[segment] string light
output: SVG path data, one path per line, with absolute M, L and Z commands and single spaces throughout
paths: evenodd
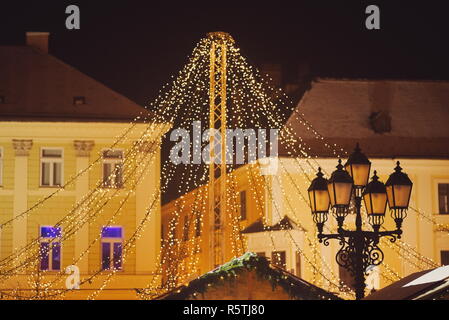
M 148 140 L 159 141 L 167 129 L 165 122 L 184 128 L 199 120 L 206 123 L 204 109 L 209 107 L 209 54 L 212 42 L 209 37 L 199 41 L 185 65 L 171 83 L 163 86 L 158 95 L 146 108 L 153 111 L 154 115 L 136 118 L 114 141 L 110 148 L 124 146 L 138 127 L 136 121 L 142 121 L 146 128 L 137 141 L 125 154 L 123 163 L 125 190 L 105 190 L 102 179 L 81 199 L 75 203 L 55 225 L 64 231 L 61 238 L 50 239 L 48 243 L 69 241 L 86 225 L 92 224 L 99 219 L 106 220 L 108 226 L 114 223 L 135 191 L 144 171 L 157 160 L 153 153 L 139 156 L 143 143 Z M 162 194 L 168 190 L 171 182 L 176 181 L 176 193 L 179 197 L 174 201 L 175 209 L 171 214 L 167 228 L 167 235 L 162 242 L 155 273 L 146 287 L 137 293 L 140 298 L 149 299 L 175 288 L 197 274 L 202 256 L 200 251 L 203 237 L 194 235 L 200 226 L 199 234 L 204 234 L 204 214 L 208 212 L 207 165 L 178 166 L 166 160 L 161 169 L 162 182 L 151 195 L 150 205 L 145 209 L 145 214 L 130 237 L 123 242 L 122 263 L 134 252 L 135 244 L 156 210 Z M 291 175 L 280 158 L 279 161 L 283 171 L 299 195 L 299 199 L 303 205 L 310 206 L 301 190 L 300 184 L 308 183 L 319 165 L 312 149 L 290 123 L 284 125 L 286 118 L 278 111 L 292 109 L 292 117 L 338 158 L 348 153 L 334 144 L 330 144 L 309 122 L 282 90 L 274 88 L 258 70 L 250 65 L 233 43 L 227 41 L 228 63 L 227 94 L 229 100 L 228 121 L 230 127 L 243 128 L 248 125 L 252 128 L 282 128 L 280 139 L 288 154 L 294 156 L 290 163 L 299 169 L 299 180 Z M 247 243 L 241 233 L 237 177 L 243 170 L 250 187 L 249 194 L 255 202 L 264 230 L 268 234 L 271 250 L 276 251 L 276 234 L 270 227 L 265 213 L 269 210 L 268 201 L 272 204 L 272 214 L 276 212 L 280 220 L 282 210 L 273 195 L 272 187 L 267 176 L 261 176 L 260 162 L 240 168 L 233 164 L 228 166 L 226 198 L 227 212 L 222 214 L 228 219 L 226 240 L 230 245 L 231 256 L 236 257 L 246 251 Z M 28 278 L 29 285 L 37 293 L 29 298 L 37 299 L 62 298 L 69 290 L 52 290 L 63 278 L 64 274 L 60 272 L 49 281 L 45 280 L 47 274 L 39 269 L 38 259 L 43 253 L 40 249 L 41 238 L 37 237 L 0 261 L 0 280 L 4 281 L 18 275 L 23 270 L 33 270 Z M 312 281 L 317 285 L 326 287 L 345 297 L 353 297 L 353 292 L 339 280 L 326 260 L 320 253 L 317 239 L 304 228 L 291 196 L 286 191 L 282 181 L 276 176 L 276 180 L 289 211 L 303 233 L 313 259 L 301 248 L 289 229 L 280 230 L 287 236 L 307 265 L 310 272 L 318 277 Z M 80 176 L 98 167 L 102 159 L 101 153 L 89 166 L 69 179 L 64 186 L 40 200 L 24 212 L 0 224 L 0 229 L 9 225 L 16 219 L 27 216 L 48 204 L 62 190 L 74 184 Z M 388 245 L 410 263 L 419 268 L 436 264 L 402 241 Z M 100 269 L 81 280 L 81 284 L 89 283 L 98 276 L 106 273 L 105 279 L 87 299 L 95 299 L 117 273 L 116 269 L 105 271 Z M 396 281 L 400 275 L 384 262 L 381 275 L 388 281 Z M 79 262 L 101 238 L 101 231 L 79 256 L 72 259 L 74 263 Z M 431 222 L 441 230 L 449 230 L 447 225 L 438 224 L 434 218 L 414 209 L 422 218 Z M 115 199 L 119 199 L 118 205 L 109 218 L 105 217 L 106 208 L 113 207 Z M 23 298 L 17 289 L 11 293 L 1 292 L 11 298 Z M 249 150 L 248 159 L 258 157 Z M 204 141 L 191 141 L 200 145 L 206 145 Z M 116 176 L 112 175 L 108 178 L 115 182 Z M 193 203 L 187 202 L 193 194 Z

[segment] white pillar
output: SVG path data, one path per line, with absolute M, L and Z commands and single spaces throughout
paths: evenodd
M 432 196 L 432 181 L 430 173 L 423 173 L 419 172 L 421 173 L 416 177 L 417 182 L 413 181 L 415 182 L 413 188 L 415 188 L 414 192 L 415 198 L 416 196 L 415 202 L 417 203 L 417 207 L 424 212 L 431 214 L 433 214 L 432 202 L 434 198 Z M 434 244 L 434 227 L 432 223 L 424 219 L 420 219 L 418 222 L 418 250 L 420 254 L 438 261 L 438 257 L 435 257 Z
M 27 242 L 27 216 L 25 215 L 21 216 L 22 213 L 27 210 L 28 204 L 27 205 L 28 183 L 28 160 L 29 152 L 32 146 L 33 142 L 32 140 L 23 140 L 13 139 L 12 142 L 15 152 L 14 177 L 14 189 L 13 214 L 14 220 L 12 225 L 13 229 L 12 233 L 13 243 L 13 250 L 23 248 Z
M 76 157 L 76 171 L 77 173 L 85 169 L 89 166 L 89 159 L 90 153 L 94 145 L 94 141 L 83 141 L 75 140 L 74 145 Z M 78 259 L 83 252 L 87 250 L 89 243 L 89 223 L 87 222 L 75 235 L 75 248 L 74 246 L 75 259 Z M 76 195 L 76 202 L 80 201 L 88 192 L 89 186 L 89 173 L 86 172 L 76 179 L 75 189 Z M 81 273 L 88 274 L 88 253 L 85 253 L 82 258 L 77 264 Z
M 152 155 L 148 155 L 145 160 L 154 162 L 146 168 L 145 172 L 141 173 L 140 181 L 136 188 L 136 228 L 138 228 L 147 213 L 147 209 L 151 206 L 160 187 L 160 152 L 157 143 L 148 142 L 139 147 L 139 156 L 137 161 L 141 161 L 146 153 L 157 153 Z M 159 251 L 161 246 L 160 241 L 161 220 L 160 209 L 160 196 L 158 200 L 151 209 L 150 217 L 140 235 L 136 242 L 136 274 L 147 274 L 155 271 Z

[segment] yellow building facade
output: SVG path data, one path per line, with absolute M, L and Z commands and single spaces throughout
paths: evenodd
M 146 287 L 155 276 L 159 260 L 160 240 L 160 137 L 167 129 L 166 124 L 150 122 L 148 112 L 138 105 L 48 54 L 48 33 L 27 33 L 27 46 L 0 47 L 0 62 L 3 72 L 0 81 L 0 93 L 2 100 L 0 115 L 0 256 L 1 271 L 0 290 L 3 299 L 41 298 L 58 299 L 136 299 L 136 289 Z
M 280 155 L 277 159 L 277 174 L 263 175 L 259 165 L 246 165 L 233 171 L 230 180 L 235 182 L 235 189 L 228 192 L 229 205 L 226 213 L 221 215 L 225 246 L 224 255 L 225 262 L 243 251 L 251 251 L 269 257 L 272 262 L 314 284 L 351 298 L 352 278 L 336 263 L 335 257 L 340 247 L 338 241 L 331 241 L 328 247 L 318 242 L 316 229 L 309 207 L 307 190 L 320 165 L 328 179 L 341 157 L 344 162 L 358 141 L 372 163 L 371 176 L 375 169 L 384 183 L 398 162 L 413 182 L 413 190 L 407 217 L 404 221 L 402 239 L 392 243 L 388 240 L 382 240 L 380 246 L 385 256 L 383 264 L 372 269 L 366 280 L 367 290 L 378 289 L 414 272 L 449 263 L 449 217 L 447 213 L 449 172 L 448 151 L 449 133 L 444 123 L 449 117 L 445 105 L 449 100 L 447 82 L 343 80 L 333 79 L 317 79 L 305 94 L 283 129 L 281 137 Z M 178 269 L 167 271 L 165 281 L 181 283 L 214 268 L 208 264 L 211 251 L 209 235 L 214 231 L 209 222 L 211 213 L 206 210 L 207 206 L 196 207 L 192 205 L 199 194 L 207 205 L 207 195 L 201 187 L 162 207 L 163 241 L 172 243 L 163 248 L 169 258 L 166 265 L 177 265 Z M 330 215 L 325 232 L 336 232 L 336 220 Z M 387 209 L 384 228 L 394 230 L 394 223 Z M 346 221 L 347 228 L 354 228 L 354 215 L 349 215 Z M 195 220 L 201 220 L 202 230 L 195 234 Z M 202 211 L 189 222 L 192 214 L 196 210 Z M 365 213 L 364 228 L 370 229 Z M 241 239 L 241 247 L 232 244 Z M 191 236 L 185 236 L 187 227 Z M 380 114 L 379 120 L 371 120 Z M 426 105 L 426 113 L 421 109 Z

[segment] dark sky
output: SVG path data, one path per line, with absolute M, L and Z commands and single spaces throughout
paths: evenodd
M 300 67 L 307 65 L 313 76 L 413 79 L 449 79 L 449 12 L 443 5 L 444 1 L 408 1 L 316 0 L 287 2 L 242 0 L 238 2 L 222 1 L 197 2 L 189 1 L 165 1 L 161 4 L 155 4 L 151 1 L 104 1 L 100 0 L 80 1 L 49 0 L 29 1 L 0 1 L 0 45 L 13 44 L 24 45 L 26 31 L 47 31 L 51 33 L 50 44 L 50 53 L 140 104 L 145 105 L 155 97 L 158 91 L 185 63 L 196 42 L 209 31 L 225 31 L 231 33 L 245 56 L 256 66 L 264 62 L 280 63 L 287 72 L 286 77 L 294 77 Z M 381 14 L 381 30 L 370 31 L 365 28 L 365 8 L 370 4 L 378 4 Z M 65 26 L 65 7 L 70 4 L 78 5 L 81 12 L 81 30 L 67 30 Z M 176 197 L 177 180 L 164 196 L 165 201 Z M 168 154 L 169 144 L 164 144 L 164 155 Z
M 59 58 L 139 103 L 144 104 L 155 96 L 158 90 L 185 62 L 195 43 L 208 32 L 220 30 L 231 33 L 249 60 L 255 64 L 267 61 L 282 63 L 287 70 L 297 70 L 300 65 L 308 64 L 313 74 L 325 76 L 376 78 L 449 79 L 448 11 L 443 7 L 444 1 L 354 1 L 348 0 L 279 2 L 245 1 L 235 2 L 225 1 L 221 2 L 166 1 L 161 4 L 155 4 L 151 1 L 1 1 L 0 8 L 0 44 L 23 44 L 25 31 L 51 31 L 50 52 Z M 81 30 L 65 30 L 65 6 L 76 3 L 81 9 Z M 381 30 L 370 31 L 365 28 L 365 7 L 370 4 L 378 4 L 381 12 Z

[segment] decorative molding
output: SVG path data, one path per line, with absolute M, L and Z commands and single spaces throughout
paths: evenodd
M 93 140 L 74 140 L 74 146 L 77 158 L 78 157 L 89 157 L 94 145 L 95 144 Z
M 29 151 L 30 151 L 33 144 L 33 140 L 29 139 L 12 139 L 13 148 L 14 148 L 16 157 L 17 156 L 29 156 Z

